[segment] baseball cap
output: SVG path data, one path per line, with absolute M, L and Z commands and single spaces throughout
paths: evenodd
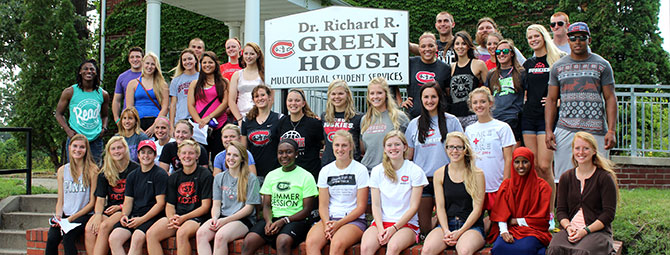
M 138 145 L 137 149 L 138 153 L 143 147 L 150 147 L 155 152 L 157 151 L 155 143 L 151 140 L 142 140 Z
M 573 23 L 569 26 L 567 34 L 569 34 L 579 32 L 584 32 L 590 35 L 590 31 L 588 26 L 586 23 L 582 22 L 577 22 Z

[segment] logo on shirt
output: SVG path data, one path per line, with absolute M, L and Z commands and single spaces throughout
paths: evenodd
M 100 123 L 100 103 L 93 99 L 84 99 L 77 104 L 72 110 L 72 114 L 75 116 L 76 122 L 78 125 L 85 129 L 92 129 L 97 127 Z
M 277 189 L 280 191 L 284 191 L 289 189 L 290 187 L 290 182 L 278 182 L 277 185 Z
M 539 62 L 535 64 L 534 68 L 527 69 L 529 73 L 538 74 L 546 73 L 550 72 L 550 68 L 546 67 L 544 63 L 540 62 Z
M 177 190 L 179 195 L 177 201 L 178 199 L 178 203 L 183 204 L 193 204 L 198 202 L 199 200 L 197 195 L 195 195 L 195 187 L 194 182 L 190 181 L 191 182 L 183 182 L 179 185 Z
M 342 118 L 335 118 L 334 123 L 325 123 L 323 124 L 324 130 L 327 135 L 327 138 L 329 142 L 333 142 L 333 137 L 336 131 L 341 130 L 341 129 L 349 131 L 353 127 L 353 123 L 350 123 L 346 121 Z
M 298 132 L 294 130 L 290 130 L 286 132 L 281 136 L 281 139 L 291 139 L 295 141 L 298 145 L 299 146 L 298 150 L 299 156 L 300 156 L 304 155 L 305 151 L 305 138 L 301 136 L 302 135 Z
M 386 131 L 386 124 L 382 123 L 378 123 L 376 124 L 370 125 L 366 131 L 363 133 L 367 134 L 371 134 L 382 133 Z
M 342 174 L 344 175 L 334 176 L 329 176 L 327 180 L 327 182 L 328 186 L 347 185 L 356 185 L 356 181 L 355 176 L 354 174 Z
M 415 77 L 418 82 L 421 83 L 418 85 L 421 85 L 435 80 L 435 73 L 426 71 L 421 71 L 417 72 Z
M 409 176 L 405 176 L 407 175 L 403 176 L 400 178 L 401 182 L 400 184 L 409 184 Z
M 291 56 L 295 53 L 293 49 L 294 45 L 293 41 L 289 40 L 281 40 L 274 42 L 271 46 L 271 55 L 276 58 L 278 59 L 282 59 L 287 58 Z
M 258 130 L 249 134 L 248 138 L 254 145 L 259 146 L 263 146 L 269 143 L 270 141 L 270 131 L 268 130 Z
M 113 200 L 123 200 L 124 198 L 124 193 L 126 185 L 126 179 L 121 179 L 120 181 L 119 179 L 116 185 L 117 186 L 112 187 L 113 194 L 108 194 L 110 199 Z

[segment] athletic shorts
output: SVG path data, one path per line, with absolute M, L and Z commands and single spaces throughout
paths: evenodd
M 346 224 L 350 224 L 354 225 L 363 231 L 365 231 L 367 227 L 367 223 L 365 219 L 363 218 L 358 218 Z M 334 221 L 338 221 L 342 219 L 343 218 L 336 218 L 330 217 L 330 220 Z
M 139 230 L 145 233 L 146 235 L 146 233 L 151 226 L 159 219 L 163 216 L 157 217 L 159 216 L 157 216 L 145 222 L 136 228 L 134 229 L 122 226 L 120 222 L 118 222 L 114 225 L 113 229 L 120 228 L 122 228 L 130 231 L 132 233 L 131 234 L 135 232 L 133 231 Z M 141 216 L 139 216 L 135 216 L 131 217 L 128 218 L 139 217 Z
M 271 247 L 276 248 L 276 239 L 278 235 L 283 234 L 287 234 L 293 238 L 292 248 L 294 248 L 304 241 L 310 226 L 307 220 L 304 220 L 295 222 L 291 222 L 285 225 L 281 228 L 277 234 L 271 236 L 265 235 L 265 227 L 266 223 L 264 219 L 260 219 L 249 231 L 257 234 L 263 238 Z M 280 218 L 272 218 L 273 222 L 282 219 Z
M 486 210 L 491 211 L 494 207 L 495 202 L 497 197 L 497 191 L 495 192 L 486 192 L 485 195 L 484 206 L 484 210 Z
M 428 177 L 428 185 L 424 186 L 423 188 L 422 197 L 428 197 L 433 198 L 435 197 L 434 190 L 433 181 L 433 177 Z
M 415 232 L 415 240 L 417 244 L 419 241 L 419 227 L 415 225 L 408 223 L 397 229 L 405 228 L 403 227 L 407 227 L 409 228 Z M 395 222 L 383 222 L 383 229 L 386 229 L 395 225 Z M 370 227 L 376 226 L 376 222 L 373 221 Z
M 521 126 L 522 134 L 539 135 L 545 135 L 546 133 L 545 129 L 546 125 L 545 124 L 545 120 L 543 119 L 528 118 L 522 117 L 521 122 Z

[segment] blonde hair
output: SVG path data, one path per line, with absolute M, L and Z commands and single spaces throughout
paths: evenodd
M 195 150 L 196 154 L 196 156 L 200 156 L 201 151 L 198 143 L 191 139 L 187 139 L 183 141 L 182 142 L 182 143 L 178 145 L 178 153 L 180 153 L 181 152 L 183 147 L 185 146 L 189 146 L 193 148 Z
M 546 54 L 548 66 L 550 67 L 563 56 L 568 54 L 559 49 L 554 43 L 549 33 L 544 26 L 536 24 L 531 24 L 526 30 L 526 34 L 532 30 L 538 32 L 542 36 L 547 55 Z
M 337 79 L 330 83 L 327 92 L 327 99 L 326 110 L 324 116 L 324 122 L 331 123 L 335 122 L 335 107 L 332 100 L 331 94 L 335 89 L 340 88 L 344 89 L 346 95 L 345 97 L 346 101 L 344 115 L 344 119 L 347 121 L 353 118 L 356 114 L 352 93 L 347 84 L 343 79 Z
M 394 183 L 397 182 L 397 174 L 395 169 L 393 168 L 391 160 L 387 155 L 385 151 L 383 154 L 382 164 L 384 171 L 385 176 L 389 179 Z M 384 147 L 386 143 L 390 138 L 397 137 L 401 140 L 405 147 L 403 155 L 404 159 L 407 155 L 408 147 L 408 143 L 406 138 L 402 132 L 398 130 L 393 130 L 386 134 L 383 140 Z
M 247 202 L 247 185 L 249 182 L 249 156 L 247 153 L 247 148 L 240 142 L 236 141 L 232 141 L 228 147 L 229 150 L 232 145 L 240 154 L 240 172 L 237 178 L 237 201 L 242 202 Z M 226 161 L 226 166 L 230 171 L 230 167 Z
M 118 161 L 114 160 L 111 156 L 110 150 L 112 145 L 117 142 L 121 142 L 125 149 L 124 154 L 124 158 L 130 160 L 130 156 L 127 142 L 125 140 L 122 136 L 114 136 L 105 144 L 103 167 L 102 165 L 101 171 L 104 175 L 108 182 L 110 186 L 114 187 L 120 179 L 118 173 L 122 171 L 122 167 Z
M 472 108 L 472 98 L 474 94 L 481 94 L 485 95 L 491 104 L 490 110 L 490 113 L 493 109 L 495 105 L 495 100 L 489 88 L 484 86 L 475 89 L 469 93 L 467 101 L 468 106 L 471 112 L 474 112 Z
M 333 136 L 333 143 L 336 138 L 341 137 L 345 139 L 346 139 L 350 146 L 350 151 L 349 153 L 350 159 L 353 159 L 355 147 L 355 143 L 352 135 L 349 131 L 341 129 L 339 130 L 337 130 Z M 333 149 L 334 152 L 334 147 Z M 334 146 L 334 142 L 333 145 Z
M 475 161 L 475 153 L 473 149 L 470 144 L 469 140 L 463 132 L 455 131 L 447 134 L 447 143 L 449 139 L 456 139 L 460 140 L 463 144 L 464 148 L 464 159 L 466 170 L 464 173 L 464 183 L 466 190 L 474 200 L 482 199 L 478 190 L 484 189 L 484 187 L 480 187 L 480 185 L 477 181 L 477 177 L 484 174 L 482 170 L 476 166 Z M 446 170 L 447 170 L 445 165 L 445 178 L 449 178 Z
M 382 77 L 376 77 L 370 81 L 367 87 L 367 93 L 369 94 L 370 89 L 371 85 L 375 84 L 381 86 L 384 91 L 386 95 L 386 108 L 390 119 L 393 124 L 395 130 L 400 129 L 400 118 L 407 117 L 398 107 L 395 101 L 391 95 L 389 86 L 386 80 Z M 371 124 L 376 122 L 381 118 L 381 114 L 372 104 L 369 98 L 370 97 L 366 97 L 367 111 L 364 118 L 361 122 L 361 133 L 363 133 L 369 128 Z
M 80 134 L 75 134 L 70 140 L 68 147 L 75 141 L 84 141 L 85 146 L 86 150 L 82 160 L 84 165 L 79 166 L 76 160 L 73 160 L 72 155 L 72 151 L 68 148 L 70 160 L 70 175 L 72 176 L 75 183 L 78 183 L 78 175 L 76 173 L 77 170 L 81 170 L 82 178 L 84 187 L 90 187 L 91 183 L 90 182 L 91 177 L 91 173 L 98 173 L 98 167 L 92 158 L 90 145 L 88 139 L 84 135 Z
M 185 48 L 187 49 L 182 50 L 179 56 L 177 66 L 170 70 L 170 73 L 174 71 L 174 75 L 172 76 L 172 80 L 173 79 L 181 75 L 182 75 L 185 70 L 183 66 L 182 60 L 182 56 L 187 53 L 192 54 L 195 59 L 196 64 L 195 65 L 195 71 L 198 72 L 200 68 L 200 64 L 198 60 L 198 56 L 196 56 L 195 51 L 189 48 Z
M 586 132 L 581 131 L 576 133 L 575 134 L 572 143 L 572 148 L 574 148 L 575 140 L 580 139 L 588 143 L 592 150 L 596 152 L 592 159 L 593 163 L 596 167 L 601 169 L 607 172 L 611 177 L 614 182 L 617 192 L 617 201 L 619 197 L 618 181 L 616 173 L 614 170 L 615 164 L 611 161 L 602 155 L 598 151 L 598 145 L 597 141 L 593 135 Z M 575 167 L 579 166 L 573 154 L 572 158 L 572 162 Z
M 239 126 L 237 125 L 231 124 L 233 123 L 229 123 L 225 125 L 224 126 L 221 131 L 223 134 L 223 131 L 228 130 L 232 130 L 236 132 L 238 136 L 241 136 L 241 132 Z
M 129 107 L 125 109 L 124 109 L 120 115 L 120 120 L 117 124 L 118 134 L 124 137 L 129 137 L 133 135 L 134 134 L 132 133 L 140 135 L 143 131 L 140 126 L 140 120 L 139 115 L 135 107 Z M 126 115 L 129 115 L 135 119 L 135 126 L 133 130 L 127 130 L 124 128 L 122 122 L 123 122 L 122 118 Z
M 156 66 L 156 69 L 153 74 L 153 87 L 154 93 L 160 105 L 162 101 L 162 89 L 167 88 L 167 84 L 163 76 L 161 68 L 159 59 L 158 59 L 157 55 L 152 52 L 147 52 L 143 59 L 143 63 L 149 58 L 153 58 Z M 141 75 L 143 76 L 145 71 L 143 66 Z

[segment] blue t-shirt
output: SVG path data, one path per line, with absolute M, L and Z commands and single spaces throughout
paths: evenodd
M 226 150 L 223 150 L 223 151 L 219 153 L 215 156 L 214 163 L 214 167 L 217 168 L 222 169 L 222 171 L 227 171 L 228 169 L 225 165 L 226 154 Z M 255 162 L 252 154 L 247 149 L 249 165 L 255 165 Z
M 418 121 L 420 117 L 417 117 L 412 120 L 407 127 L 405 134 L 409 147 L 414 149 L 412 161 L 424 170 L 424 172 L 427 177 L 432 177 L 437 169 L 449 163 L 449 159 L 445 151 L 446 139 L 442 143 L 442 138 L 438 124 L 438 116 L 431 117 L 431 125 L 423 143 L 419 141 Z M 462 126 L 458 120 L 454 115 L 448 113 L 444 113 L 447 133 L 455 131 L 463 132 Z

